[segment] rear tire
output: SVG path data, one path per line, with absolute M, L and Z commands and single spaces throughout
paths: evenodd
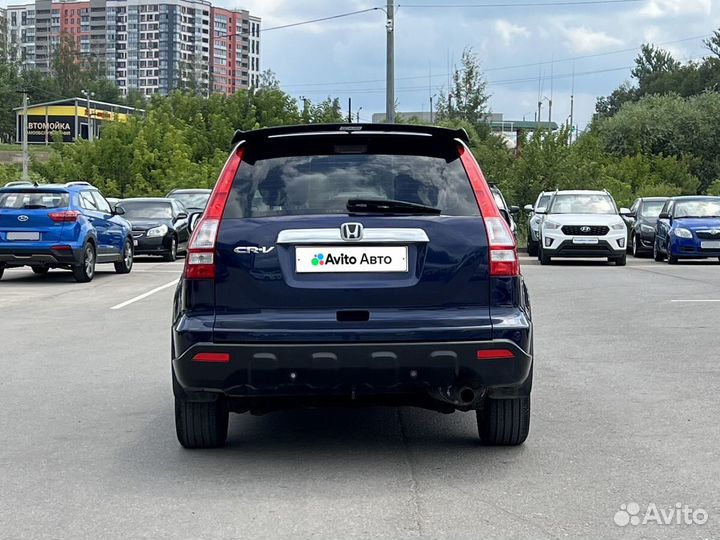
M 80 283 L 84 283 L 89 282 L 93 279 L 95 271 L 96 257 L 95 249 L 93 244 L 88 242 L 83 250 L 83 254 L 81 262 L 79 265 L 75 265 L 71 267 L 73 275 L 76 281 Z
M 223 446 L 227 437 L 229 413 L 227 408 L 222 400 L 211 402 L 193 402 L 180 399 L 175 397 L 175 420 L 177 437 L 180 444 L 186 449 L 217 448 Z
M 677 256 L 672 255 L 670 246 L 668 243 L 667 250 L 667 260 L 668 264 L 677 264 L 679 260 Z
M 485 400 L 484 409 L 476 411 L 477 422 L 479 435 L 483 444 L 495 446 L 516 446 L 521 444 L 526 440 L 529 433 L 530 421 L 530 396 L 508 399 L 495 399 L 489 398 Z
M 177 240 L 174 236 L 171 241 L 171 246 L 169 251 L 163 255 L 163 261 L 168 262 L 174 262 L 177 258 Z
M 121 274 L 127 274 L 131 272 L 133 264 L 134 254 L 134 250 L 132 242 L 130 240 L 126 240 L 123 249 L 123 259 L 120 261 L 114 263 L 116 273 Z
M 47 275 L 50 269 L 47 267 L 32 267 L 32 271 L 37 275 Z

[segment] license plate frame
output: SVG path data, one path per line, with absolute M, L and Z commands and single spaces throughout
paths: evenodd
M 580 245 L 596 245 L 599 243 L 599 239 L 595 237 L 574 237 L 573 240 L 573 244 Z
M 409 254 L 408 246 L 365 246 L 356 245 L 352 246 L 295 246 L 295 273 L 300 274 L 329 274 L 352 273 L 391 273 L 395 274 L 408 272 L 409 264 L 408 258 Z M 382 261 L 376 262 L 378 258 L 382 258 Z M 390 256 L 390 263 L 386 258 Z M 350 262 L 354 258 L 354 263 Z
M 41 237 L 41 232 L 25 231 L 10 231 L 6 233 L 6 237 L 8 241 L 40 241 Z
M 710 240 L 712 241 L 701 241 L 701 249 L 718 250 L 720 250 L 720 241 L 714 241 Z

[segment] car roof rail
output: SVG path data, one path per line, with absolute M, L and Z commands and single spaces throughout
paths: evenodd
M 92 184 L 86 181 L 72 181 L 70 182 L 64 183 L 65 187 L 80 186 L 88 186 L 92 187 Z
M 387 124 L 339 123 L 337 124 L 305 124 L 263 128 L 249 131 L 237 130 L 232 139 L 232 147 L 243 141 L 255 141 L 269 138 L 308 135 L 328 135 L 340 133 L 345 133 L 349 135 L 353 133 L 379 133 L 397 135 L 408 135 L 428 136 L 450 140 L 458 139 L 469 144 L 469 135 L 464 128 L 455 129 L 413 124 Z

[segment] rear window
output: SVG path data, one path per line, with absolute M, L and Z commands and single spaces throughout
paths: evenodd
M 351 199 L 396 200 L 439 208 L 444 216 L 478 216 L 479 210 L 467 175 L 454 145 L 444 145 L 442 149 L 435 148 L 428 142 L 420 140 L 411 145 L 406 143 L 366 144 L 352 136 L 353 143 L 338 144 L 320 143 L 316 145 L 295 143 L 292 148 L 279 147 L 275 155 L 266 147 L 258 151 L 247 150 L 245 158 L 239 169 L 224 214 L 225 218 L 243 218 L 319 214 L 347 214 L 346 203 Z
M 69 202 L 69 194 L 60 192 L 40 192 L 36 191 L 30 192 L 17 190 L 19 191 L 13 191 L 0 193 L 0 209 L 49 209 L 64 208 L 68 206 Z

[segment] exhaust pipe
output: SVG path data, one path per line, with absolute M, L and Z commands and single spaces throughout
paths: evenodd
M 463 405 L 464 406 L 469 405 L 475 401 L 476 397 L 476 391 L 469 387 L 449 387 L 448 397 L 452 400 L 451 401 L 459 405 Z

